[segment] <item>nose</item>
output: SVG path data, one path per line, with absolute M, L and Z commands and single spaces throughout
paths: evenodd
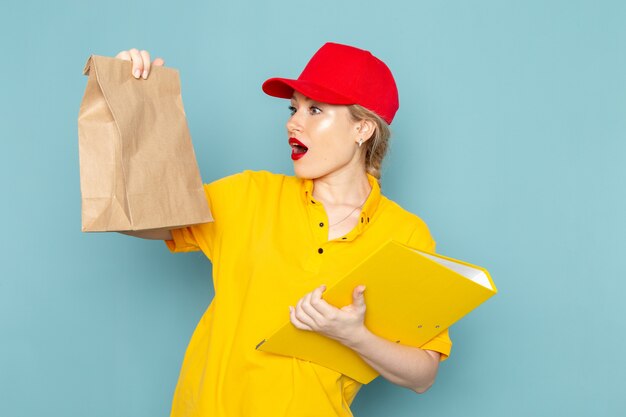
M 299 133 L 302 132 L 302 122 L 298 116 L 298 112 L 294 113 L 296 114 L 291 115 L 286 124 L 286 127 L 289 135 L 291 136 L 295 133 Z

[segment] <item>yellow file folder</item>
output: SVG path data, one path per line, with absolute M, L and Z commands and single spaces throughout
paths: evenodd
M 366 286 L 365 296 L 366 308 L 365 324 L 371 332 L 390 341 L 416 347 L 420 347 L 496 293 L 496 288 L 488 272 L 483 268 L 439 255 L 419 251 L 391 240 L 372 254 L 336 284 L 325 291 L 323 298 L 332 305 L 339 307 L 351 304 L 353 288 L 362 284 Z M 294 357 L 313 362 L 342 373 L 362 383 L 368 383 L 379 375 L 352 350 L 338 342 L 314 332 L 299 330 L 288 321 L 280 329 L 257 345 L 257 349 L 265 352 Z

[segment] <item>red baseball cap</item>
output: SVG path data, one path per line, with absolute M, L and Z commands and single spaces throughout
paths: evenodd
M 347 105 L 358 104 L 375 113 L 390 125 L 399 107 L 398 90 L 392 74 L 388 67 L 380 60 L 367 51 L 350 46 L 334 43 L 326 43 L 313 56 L 297 79 L 275 78 L 270 78 L 263 83 L 262 88 L 265 93 L 271 96 L 288 99 L 292 97 L 295 90 L 312 99 L 323 103 Z

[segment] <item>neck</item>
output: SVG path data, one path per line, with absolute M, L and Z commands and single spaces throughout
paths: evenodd
M 323 203 L 333 205 L 344 205 L 356 207 L 362 205 L 367 198 L 371 190 L 371 185 L 370 185 L 365 171 L 357 171 L 348 173 L 344 172 L 339 174 L 320 178 L 313 180 L 313 196 Z

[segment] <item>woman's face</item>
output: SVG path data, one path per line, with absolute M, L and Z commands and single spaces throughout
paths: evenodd
M 312 179 L 317 179 L 357 170 L 364 171 L 364 165 L 358 145 L 360 124 L 352 120 L 347 106 L 322 103 L 314 101 L 296 91 L 291 100 L 290 110 L 292 114 L 286 125 L 292 152 L 291 156 L 294 163 L 294 170 L 297 177 Z

